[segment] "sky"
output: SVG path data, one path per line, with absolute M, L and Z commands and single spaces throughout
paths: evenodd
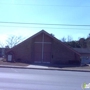
M 37 23 L 54 24 L 64 24 L 81 25 L 90 25 L 90 0 L 0 0 L 0 22 L 13 22 L 30 23 Z M 60 39 L 64 37 L 66 38 L 69 36 L 71 36 L 73 40 L 78 40 L 78 38 L 83 37 L 85 37 L 86 38 L 90 32 L 90 26 L 71 26 L 49 25 L 45 25 L 27 24 L 14 24 L 4 23 L 0 23 L 0 42 L 5 43 L 8 37 L 11 35 L 21 36 L 27 38 L 38 32 L 43 29 L 49 33 L 53 33 L 56 38 Z

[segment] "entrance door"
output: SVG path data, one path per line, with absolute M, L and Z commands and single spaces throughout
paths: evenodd
M 12 61 L 12 55 L 8 55 L 8 61 Z

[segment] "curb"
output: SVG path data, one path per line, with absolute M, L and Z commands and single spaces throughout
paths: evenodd
M 41 70 L 51 70 L 64 71 L 68 71 L 81 72 L 90 72 L 90 70 L 86 70 L 82 69 L 84 70 L 78 69 L 79 70 L 73 69 L 68 69 L 64 68 L 66 69 L 62 68 L 34 68 L 30 67 L 29 69 L 29 67 L 17 66 L 5 66 L 1 65 L 0 67 L 3 68 L 11 68 L 24 69 L 28 69 Z

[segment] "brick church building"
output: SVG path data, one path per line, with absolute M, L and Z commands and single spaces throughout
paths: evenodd
M 32 36 L 19 44 L 10 49 L 7 53 L 7 61 L 12 61 L 30 63 L 40 63 L 42 64 L 44 63 L 55 64 L 53 63 L 62 64 L 75 63 L 80 62 L 80 54 L 78 52 L 67 46 L 59 40 L 56 38 L 51 34 L 50 34 L 47 32 L 43 30 L 41 30 L 41 31 Z

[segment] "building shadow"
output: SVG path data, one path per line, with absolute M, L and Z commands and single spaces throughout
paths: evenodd
M 58 68 L 65 68 L 72 67 L 70 68 L 75 67 L 85 67 L 89 65 L 85 65 L 81 66 L 80 64 L 72 64 L 74 65 L 68 64 L 44 64 L 40 63 L 36 64 L 38 63 L 34 63 L 29 65 L 34 65 L 47 67 Z

